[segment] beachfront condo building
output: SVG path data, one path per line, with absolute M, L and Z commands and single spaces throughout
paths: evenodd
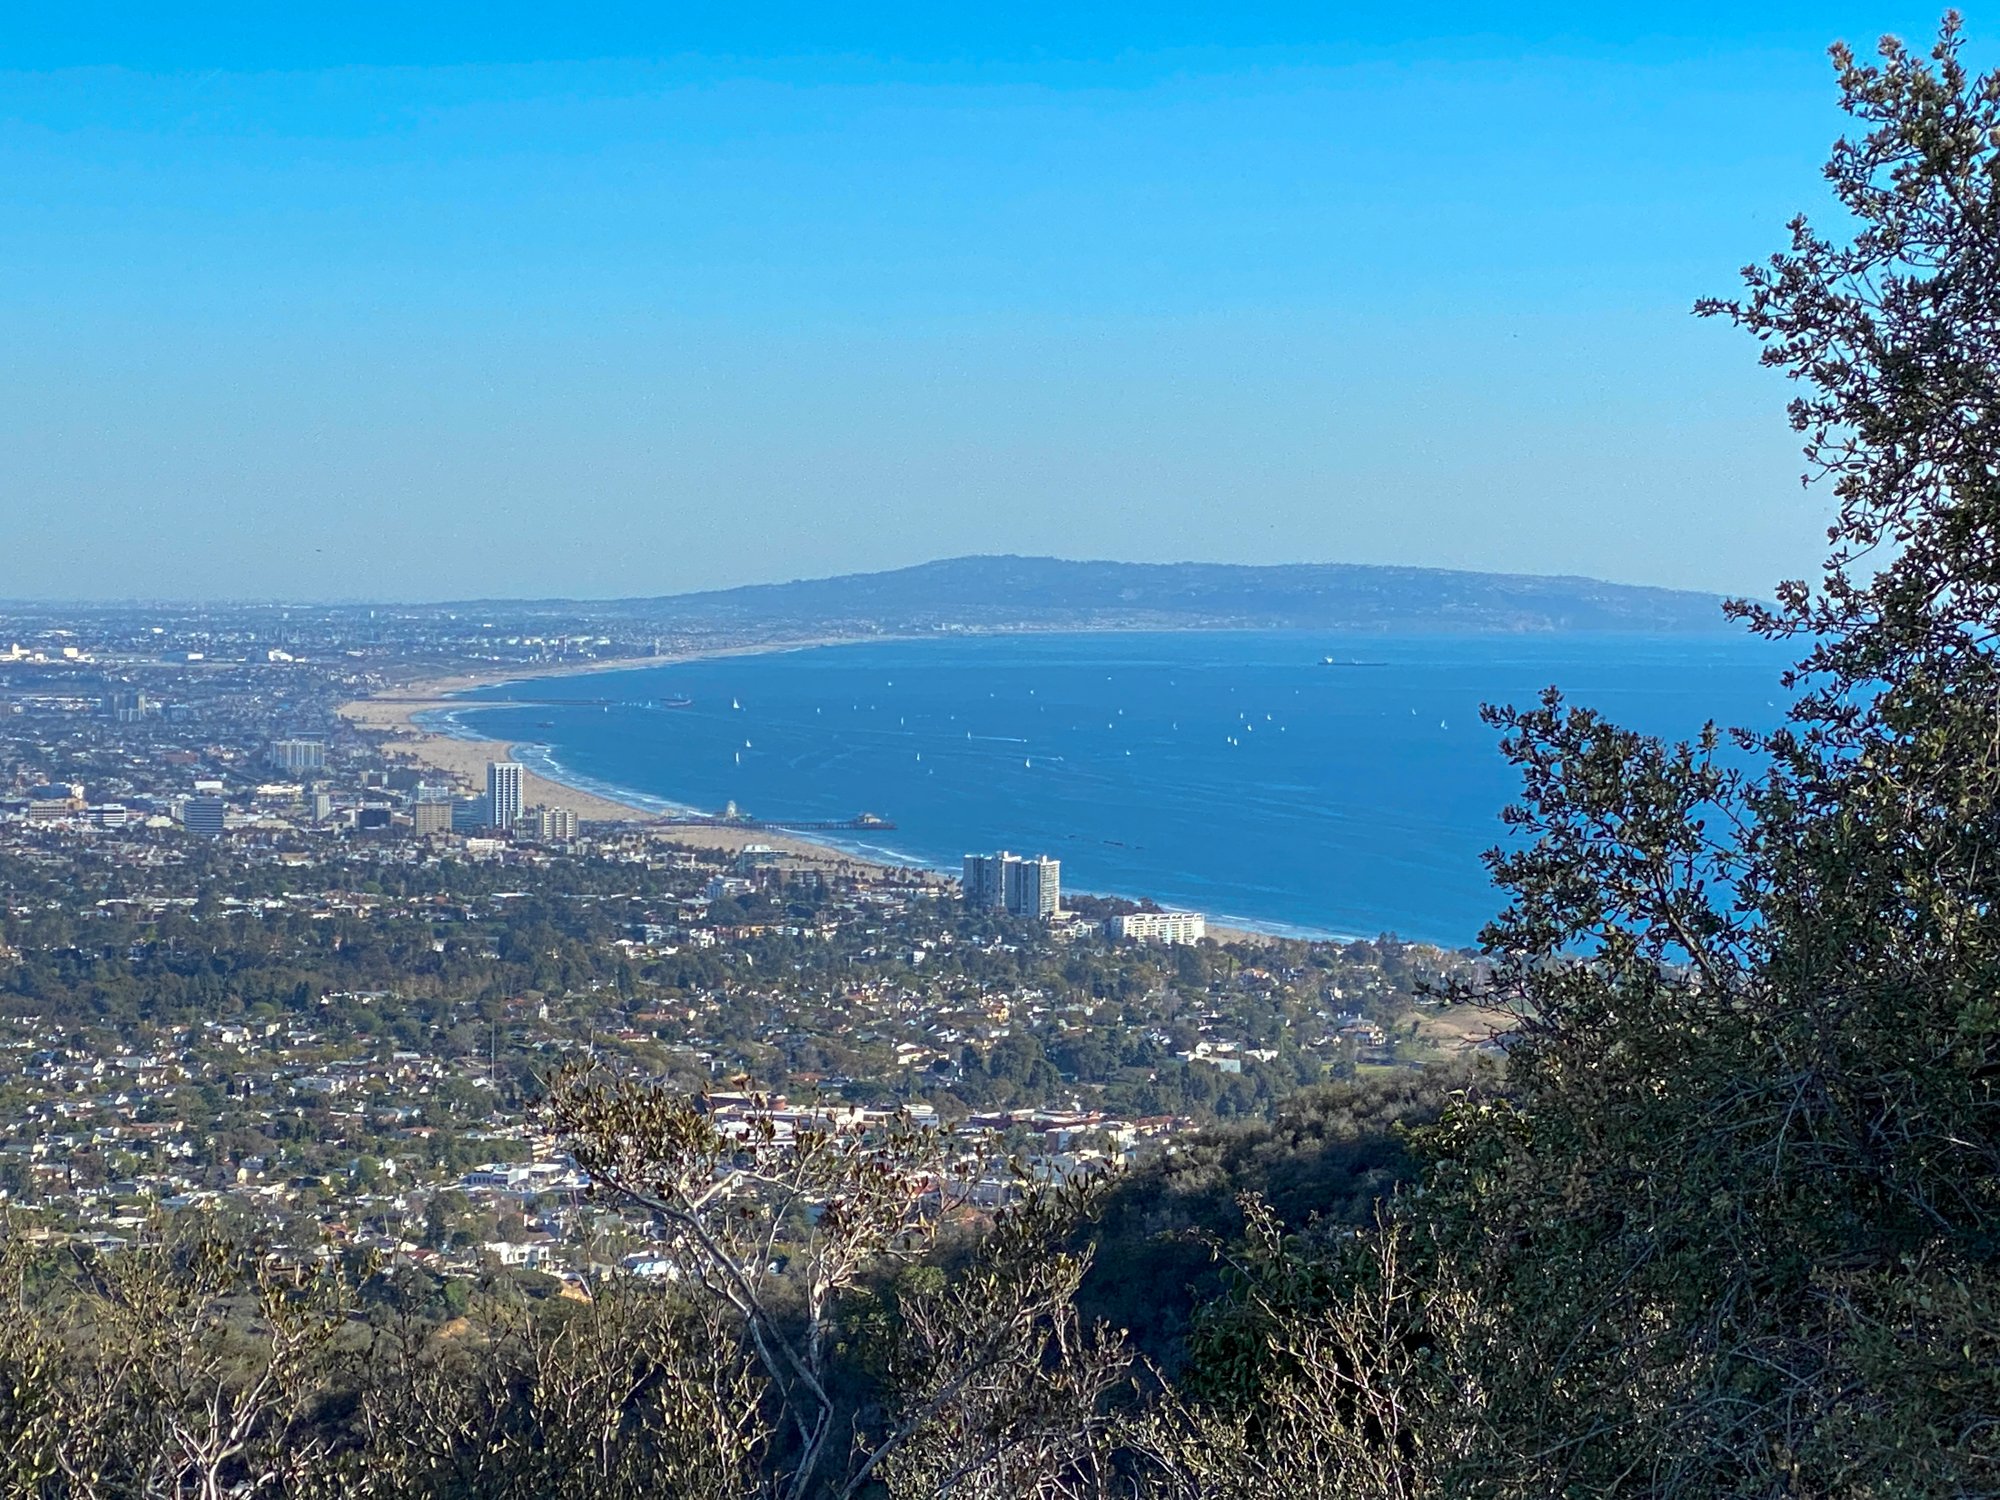
M 975 909 L 1004 910 L 1011 914 L 1050 919 L 1060 911 L 1060 861 L 1044 856 L 1028 859 L 1003 850 L 991 855 L 964 855 L 962 870 L 962 892 L 967 905 Z
M 1170 945 L 1200 942 L 1205 936 L 1205 917 L 1200 913 L 1181 911 L 1143 912 L 1110 917 L 1106 925 L 1109 935 L 1118 939 L 1158 942 Z
M 1042 855 L 1034 859 L 1024 859 L 1011 864 L 1006 871 L 1006 908 L 1010 913 L 1047 919 L 1060 912 L 1060 861 Z
M 1004 851 L 994 855 L 967 854 L 963 857 L 962 874 L 962 894 L 967 907 L 980 910 L 1004 909 L 1004 864 L 1016 857 Z
M 514 762 L 491 762 L 487 769 L 487 795 L 490 826 L 508 830 L 520 818 L 523 808 L 524 766 Z

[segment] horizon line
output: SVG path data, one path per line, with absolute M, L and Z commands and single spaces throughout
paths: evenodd
M 1065 557 L 1053 553 L 957 553 L 890 568 L 757 580 L 652 594 L 459 596 L 430 599 L 353 596 L 318 597 L 261 595 L 195 597 L 181 596 L 19 596 L 0 598 L 0 608 L 78 609 L 151 608 L 326 609 L 442 609 L 496 606 L 604 606 L 692 599 L 751 590 L 889 576 L 956 563 L 1002 561 L 1047 562 L 1146 569 L 1206 568 L 1250 572 L 1302 569 L 1346 569 L 1376 573 L 1437 574 L 1469 578 L 1597 585 L 1722 601 L 1750 597 L 1725 591 L 1613 579 L 1578 573 L 1540 573 L 1398 563 L 1327 561 L 1249 563 L 1188 559 L 1162 562 L 1098 557 Z

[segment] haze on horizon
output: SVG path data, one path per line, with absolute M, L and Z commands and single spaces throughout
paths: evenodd
M 888 568 L 966 552 L 1229 562 L 1336 561 L 1556 573 L 1760 595 L 1820 554 L 1824 501 L 1801 490 L 1785 392 L 1739 334 L 1688 315 L 1695 296 L 1734 290 L 1735 268 L 1776 248 L 1840 125 L 1824 47 L 1890 32 L 1927 42 L 1937 10 L 1839 3 L 1609 14 L 1585 6 L 1431 7 L 1421 15 L 1332 15 L 1333 7 L 1050 7 L 956 19 L 922 7 L 598 10 L 581 19 L 518 6 L 359 7 L 304 21 L 259 6 L 79 5 L 0 20 L 0 598 L 443 598 L 635 596 Z M 1970 59 L 1983 66 L 1997 19 L 1972 13 Z

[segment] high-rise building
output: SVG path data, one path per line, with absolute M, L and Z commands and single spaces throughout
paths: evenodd
M 515 833 L 535 839 L 562 842 L 574 840 L 577 835 L 578 822 L 574 811 L 561 808 L 539 807 L 524 812 L 514 825 Z
M 491 806 L 488 797 L 480 796 L 458 801 L 452 804 L 451 827 L 453 832 L 470 834 L 492 827 Z
M 491 762 L 487 770 L 487 792 L 490 826 L 508 830 L 519 818 L 523 809 L 524 767 L 514 762 Z
M 1047 919 L 1060 911 L 1060 862 L 1045 855 L 1031 859 L 1021 859 L 1008 864 L 1005 873 L 1005 907 L 1012 914 Z
M 323 742 L 315 739 L 290 738 L 273 741 L 267 753 L 267 758 L 274 767 L 293 773 L 323 770 L 325 766 L 325 747 Z
M 966 854 L 963 858 L 962 891 L 966 906 L 978 910 L 1003 909 L 1005 900 L 1004 867 L 1016 857 L 1003 850 L 993 855 Z
M 446 833 L 452 831 L 454 804 L 449 801 L 419 800 L 411 805 L 413 831 L 418 835 Z
M 992 855 L 964 855 L 962 885 L 965 903 L 973 909 L 1004 910 L 1012 914 L 1046 918 L 1060 911 L 1060 861 L 1043 856 L 1027 860 L 1004 850 Z
M 221 797 L 212 795 L 198 795 L 187 798 L 183 805 L 182 821 L 188 833 L 206 836 L 220 836 L 224 831 L 226 805 Z

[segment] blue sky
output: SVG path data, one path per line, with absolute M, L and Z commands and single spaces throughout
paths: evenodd
M 1823 50 L 1834 38 L 1929 37 L 1937 12 L 1912 6 L 1688 6 L 1649 16 L 1560 7 L 1008 7 L 688 7 L 348 6 L 303 20 L 276 6 L 76 5 L 0 17 L 0 531 L 0 596 L 421 598 L 637 594 L 896 565 L 973 550 L 1163 560 L 1403 562 L 1759 591 L 1813 564 L 1826 502 L 1800 490 L 1783 389 L 1743 338 L 1686 311 L 1780 241 L 1791 211 L 1824 209 L 1817 167 L 1841 126 Z M 1974 13 L 1972 60 L 1991 54 Z

